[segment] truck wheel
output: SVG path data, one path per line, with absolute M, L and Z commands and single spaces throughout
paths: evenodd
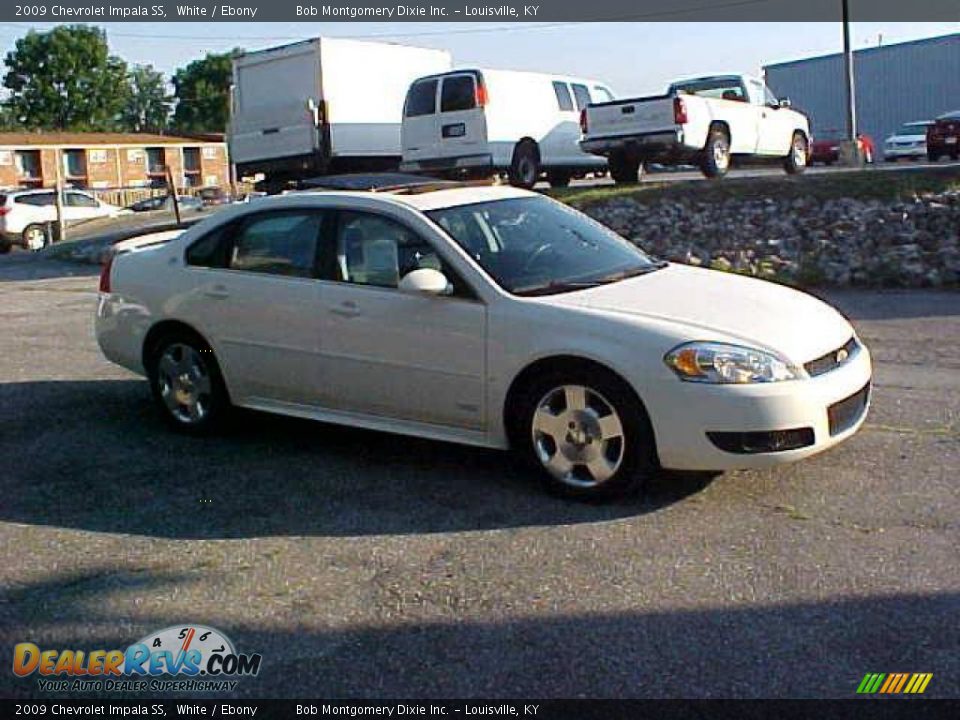
M 784 160 L 784 168 L 787 173 L 793 175 L 800 174 L 805 170 L 808 163 L 808 145 L 806 137 L 800 132 L 795 132 L 792 139 L 790 152 Z
M 610 156 L 608 165 L 611 177 L 616 184 L 629 184 L 638 182 L 641 163 L 639 159 L 624 153 L 617 153 Z
M 934 163 L 938 161 L 940 156 L 936 151 L 928 150 L 927 154 L 927 158 L 929 162 L 934 162 Z
M 730 150 L 730 141 L 726 131 L 719 127 L 710 128 L 701 163 L 701 169 L 706 178 L 721 179 L 729 170 L 731 157 Z
M 25 249 L 35 252 L 41 250 L 50 243 L 49 234 L 43 224 L 35 223 L 27 226 L 22 233 L 22 244 Z
M 532 189 L 538 180 L 541 172 L 539 152 L 535 143 L 529 140 L 523 140 L 515 148 L 509 174 L 510 185 L 526 189 Z
M 547 171 L 547 180 L 552 188 L 563 188 L 568 186 L 572 178 L 570 173 L 561 171 Z

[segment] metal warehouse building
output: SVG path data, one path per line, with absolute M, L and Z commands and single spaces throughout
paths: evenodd
M 883 139 L 893 133 L 903 122 L 928 120 L 948 111 L 960 110 L 960 33 L 928 39 L 855 51 L 856 105 L 859 131 L 873 137 L 878 153 L 882 152 Z M 789 96 L 795 107 L 810 115 L 814 136 L 845 128 L 845 73 L 842 53 L 770 65 L 764 68 L 767 83 L 778 97 Z

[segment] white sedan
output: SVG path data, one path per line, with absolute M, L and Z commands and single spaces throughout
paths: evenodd
M 184 231 L 130 243 L 103 269 L 95 327 L 105 357 L 148 378 L 158 407 L 171 426 L 192 433 L 207 432 L 234 406 L 486 447 L 514 448 L 527 456 L 552 488 L 577 497 L 603 496 L 626 491 L 660 468 L 709 471 L 778 465 L 811 456 L 849 438 L 863 423 L 869 402 L 872 361 L 850 324 L 833 308 L 806 294 L 760 280 L 652 260 L 637 247 L 581 213 L 544 196 L 512 188 L 447 186 L 379 192 L 322 192 L 293 194 L 235 206 Z

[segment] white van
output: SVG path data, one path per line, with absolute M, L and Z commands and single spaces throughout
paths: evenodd
M 525 72 L 471 69 L 447 72 L 418 79 L 410 86 L 404 106 L 402 125 L 402 171 L 440 174 L 490 175 L 506 171 L 513 185 L 531 188 L 544 172 L 552 186 L 566 186 L 571 178 L 606 169 L 606 159 L 581 152 L 578 143 L 580 137 L 579 112 L 592 102 L 608 102 L 614 95 L 603 82 Z

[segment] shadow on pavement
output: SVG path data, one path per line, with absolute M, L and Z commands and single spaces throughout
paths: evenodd
M 956 696 L 960 690 L 956 649 L 960 643 L 960 595 L 953 593 L 899 595 L 779 605 L 773 603 L 735 608 L 584 614 L 544 614 L 493 621 L 452 622 L 412 620 L 386 625 L 319 629 L 308 608 L 284 621 L 284 631 L 249 623 L 234 624 L 215 614 L 182 617 L 182 609 L 150 616 L 105 612 L 101 600 L 109 595 L 165 597 L 186 584 L 216 582 L 216 578 L 114 571 L 105 568 L 80 574 L 63 574 L 0 594 L 0 631 L 3 648 L 28 640 L 46 648 L 123 649 L 150 632 L 175 624 L 202 623 L 226 632 L 240 653 L 261 653 L 263 666 L 258 677 L 241 679 L 234 697 L 419 698 L 574 698 L 689 697 L 693 698 L 824 697 L 851 698 L 867 672 L 932 672 L 934 676 L 923 699 Z M 8 671 L 0 675 L 0 691 L 5 697 L 38 695 L 35 678 L 17 679 Z
M 644 495 L 601 505 L 582 504 L 549 496 L 535 477 L 506 453 L 248 412 L 238 412 L 236 427 L 212 438 L 188 438 L 166 429 L 151 403 L 146 382 L 138 380 L 37 382 L 0 384 L 0 453 L 17 461 L 0 478 L 0 521 L 172 538 L 233 538 L 294 535 L 333 536 L 423 533 L 596 522 L 653 512 L 702 490 L 713 478 L 703 475 L 669 475 L 650 483 Z

